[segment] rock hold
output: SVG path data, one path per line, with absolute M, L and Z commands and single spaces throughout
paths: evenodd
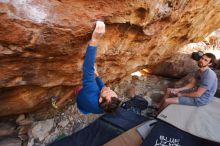
M 20 122 L 25 119 L 25 115 L 23 114 L 21 114 L 21 116 L 20 114 L 16 120 L 16 123 L 19 124 L 19 122 Z
M 25 119 L 20 121 L 17 123 L 21 126 L 31 125 L 33 122 L 33 120 L 27 118 Z
M 64 127 L 65 127 L 69 124 L 69 120 L 67 119 L 62 121 L 57 125 Z
M 45 121 L 41 121 L 37 122 L 35 126 L 33 126 L 32 130 L 32 134 L 34 138 L 39 139 L 41 141 L 47 136 L 48 136 L 49 133 L 53 127 L 54 123 L 54 120 L 53 119 L 49 119 Z

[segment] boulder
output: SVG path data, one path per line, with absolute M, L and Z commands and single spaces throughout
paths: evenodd
M 4 0 L 0 2 L 0 101 L 0 116 L 12 115 L 33 112 L 37 110 L 48 110 L 50 106 L 50 97 L 55 95 L 61 96 L 66 92 L 81 84 L 82 74 L 81 68 L 86 47 L 90 38 L 96 20 L 101 19 L 105 21 L 107 25 L 106 33 L 98 48 L 96 60 L 99 72 L 105 81 L 113 85 L 126 76 L 139 69 L 148 66 L 154 66 L 160 62 L 166 62 L 167 58 L 175 56 L 182 46 L 190 42 L 202 41 L 209 33 L 220 27 L 220 1 L 211 0 L 193 0 L 189 1 L 183 0 L 179 1 L 173 0 L 153 0 L 149 1 L 143 0 L 129 0 L 125 1 L 111 0 L 96 0 L 92 2 L 88 0 L 80 1 L 76 0 L 60 1 L 41 0 L 35 1 L 12 1 Z M 171 70 L 164 74 L 170 75 L 177 70 L 176 76 L 182 76 L 182 70 L 171 66 Z M 160 73 L 162 69 L 158 68 L 156 73 Z M 169 63 L 165 66 L 170 66 Z

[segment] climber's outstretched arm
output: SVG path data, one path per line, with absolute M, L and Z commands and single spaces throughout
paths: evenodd
M 101 38 L 105 32 L 105 24 L 103 22 L 99 21 L 96 22 L 96 27 L 92 35 L 91 41 L 90 41 L 86 51 L 85 57 L 83 65 L 83 85 L 84 87 L 90 84 L 95 82 L 94 65 L 95 64 L 96 54 L 97 46 Z

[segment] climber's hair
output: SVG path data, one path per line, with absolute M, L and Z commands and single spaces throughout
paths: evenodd
M 100 107 L 107 113 L 114 113 L 117 109 L 119 106 L 121 101 L 116 97 L 111 97 L 111 100 L 109 101 L 108 102 L 106 98 L 103 98 L 103 100 L 100 104 Z
M 211 63 L 213 66 L 216 62 L 216 58 L 214 54 L 210 53 L 206 53 L 202 56 L 206 56 L 211 59 L 209 63 Z

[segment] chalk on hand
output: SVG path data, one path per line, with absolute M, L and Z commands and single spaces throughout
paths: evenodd
M 96 21 L 96 26 L 94 31 L 98 33 L 104 34 L 105 32 L 105 23 L 102 21 Z

